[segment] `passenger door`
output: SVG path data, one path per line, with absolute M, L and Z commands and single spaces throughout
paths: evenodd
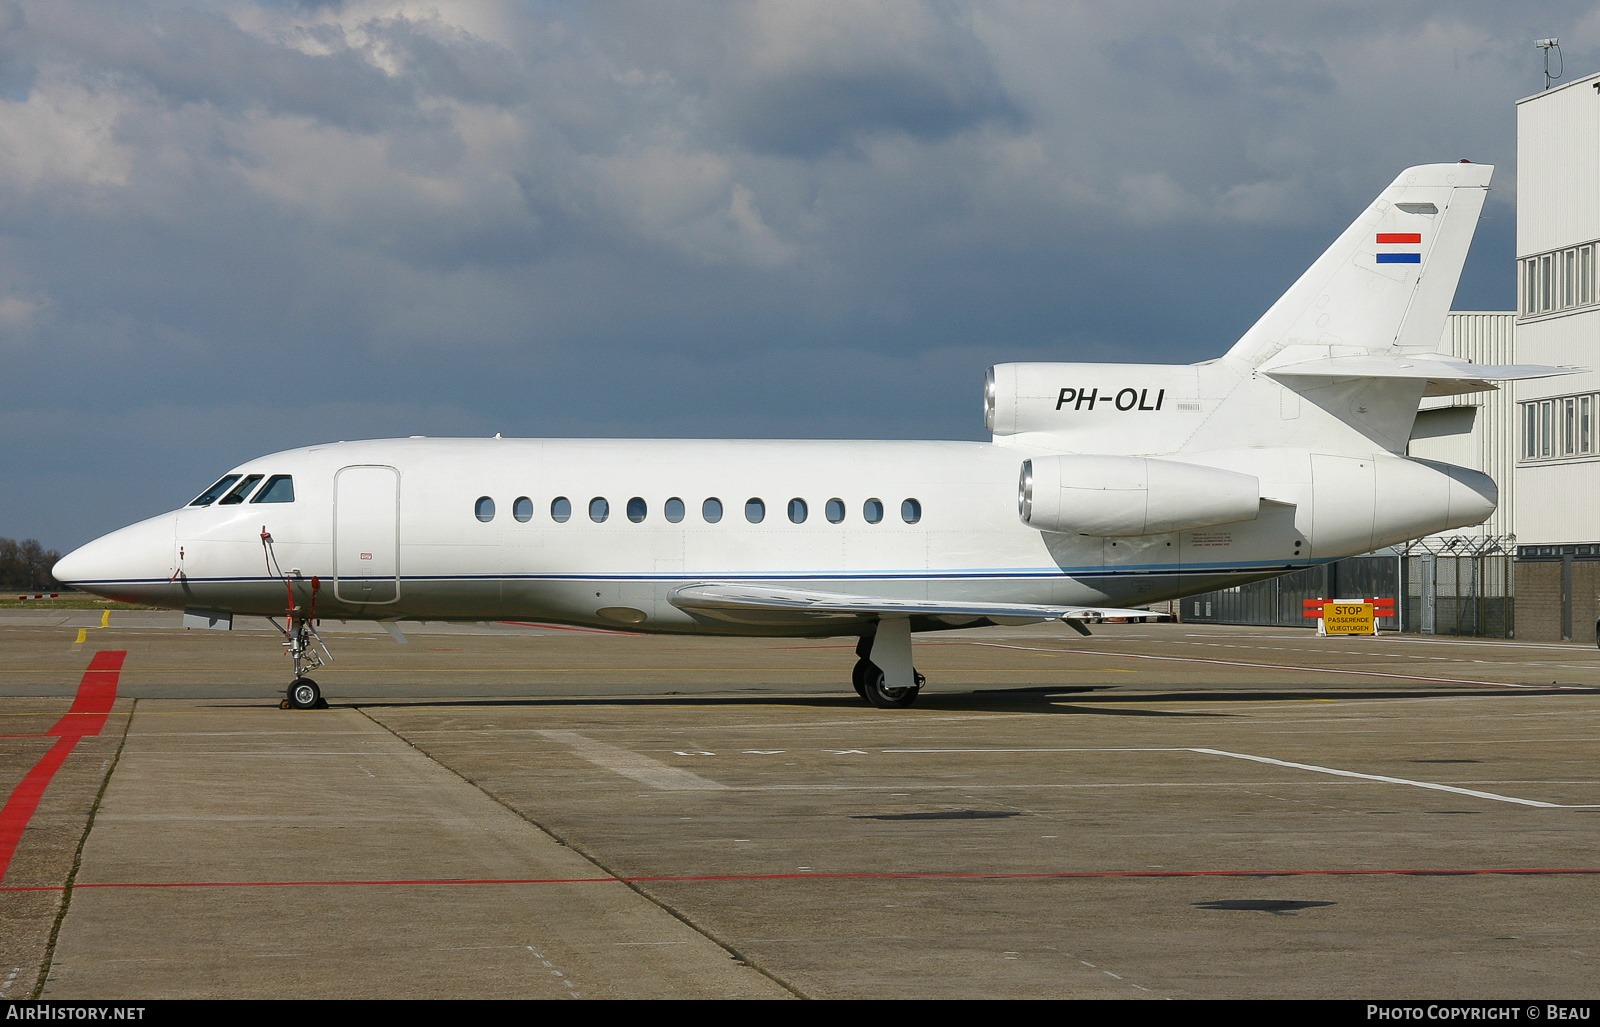
M 335 479 L 333 542 L 335 598 L 345 603 L 388 604 L 399 600 L 398 543 L 399 504 L 399 474 L 395 467 L 376 465 L 352 465 L 337 471 Z

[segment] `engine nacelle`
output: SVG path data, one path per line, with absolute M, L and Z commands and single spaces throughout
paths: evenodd
M 1260 484 L 1256 476 L 1176 461 L 1125 456 L 1066 455 L 1034 458 L 1023 462 L 1019 490 L 1019 511 L 1023 522 L 1038 530 L 1098 536 L 1136 536 L 1164 533 L 1255 519 L 1260 507 Z

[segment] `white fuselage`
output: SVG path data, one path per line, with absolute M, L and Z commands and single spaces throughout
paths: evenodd
M 63 559 L 56 574 L 92 592 L 160 606 L 271 615 L 285 611 L 289 588 L 306 604 L 315 578 L 318 616 L 356 619 L 525 620 L 667 632 L 829 635 L 854 633 L 861 623 L 775 616 L 742 623 L 686 611 L 669 602 L 674 590 L 705 581 L 762 583 L 894 598 L 1053 604 L 1143 604 L 1266 577 L 1370 549 L 1376 536 L 1409 537 L 1416 524 L 1383 525 L 1371 485 L 1383 470 L 1447 479 L 1429 465 L 1379 453 L 1367 459 L 1367 493 L 1317 512 L 1313 454 L 1275 449 L 1216 455 L 1208 462 L 1261 476 L 1264 500 L 1254 519 L 1188 531 L 1120 538 L 1039 531 L 1018 518 L 1018 476 L 1022 460 L 1052 452 L 1015 445 L 961 442 L 414 439 L 329 444 L 275 454 L 242 464 L 234 473 L 293 476 L 294 502 L 191 505 L 107 535 Z M 928 617 L 914 622 L 915 629 L 973 625 L 982 619 Z M 722 517 L 712 524 L 703 513 L 708 498 L 720 501 Z M 564 522 L 551 515 L 561 498 L 571 507 Z M 590 516 L 596 498 L 608 507 L 603 521 Z M 746 511 L 752 499 L 765 508 L 758 523 Z M 804 503 L 804 520 L 791 519 L 791 500 Z M 682 503 L 681 520 L 667 519 L 673 498 Z M 829 520 L 832 500 L 842 505 L 842 520 Z M 877 524 L 867 520 L 870 503 L 882 509 Z

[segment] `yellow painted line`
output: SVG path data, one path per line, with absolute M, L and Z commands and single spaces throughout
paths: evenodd
M 75 643 L 80 644 L 86 642 L 87 638 L 87 628 L 79 628 L 75 642 Z
M 110 609 L 104 609 L 100 625 L 102 628 L 109 627 Z

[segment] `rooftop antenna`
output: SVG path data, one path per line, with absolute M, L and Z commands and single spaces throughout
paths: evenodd
M 1564 57 L 1561 51 L 1558 38 L 1552 37 L 1536 40 L 1534 46 L 1544 51 L 1544 62 L 1545 90 L 1549 90 L 1553 82 L 1564 75 Z M 1552 49 L 1556 51 L 1559 63 L 1557 74 L 1551 75 L 1549 65 L 1549 54 Z

